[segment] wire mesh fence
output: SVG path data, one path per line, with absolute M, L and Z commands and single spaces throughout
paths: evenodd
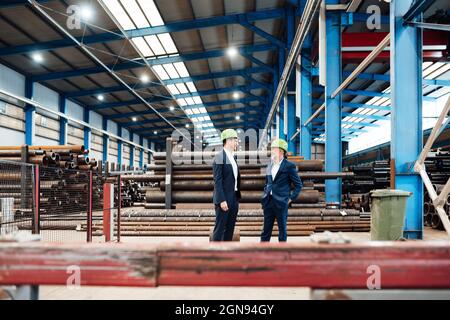
M 42 241 L 57 242 L 90 242 L 119 241 L 118 229 L 119 195 L 120 177 L 115 177 L 107 179 L 98 171 L 88 171 L 39 166 L 16 162 L 0 161 L 0 236 L 14 234 L 18 231 L 26 231 L 39 234 Z M 109 182 L 107 198 L 105 202 L 104 182 Z M 109 218 L 108 223 L 104 223 L 105 218 Z M 107 229 L 110 236 L 106 237 Z M 108 217 L 104 213 L 109 213 Z
M 39 191 L 40 197 L 39 201 L 40 213 L 40 233 L 43 241 L 60 242 L 87 241 L 87 236 L 86 232 L 81 230 L 81 225 L 87 222 L 88 217 L 89 199 L 89 172 L 47 167 L 39 167 Z
M 36 217 L 34 209 L 34 167 L 28 164 L 5 161 L 0 161 L 0 236 L 12 235 L 18 231 L 36 232 Z

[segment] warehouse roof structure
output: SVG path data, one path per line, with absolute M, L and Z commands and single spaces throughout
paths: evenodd
M 79 28 L 70 27 L 71 1 L 37 1 L 37 6 L 62 25 L 86 48 L 127 84 L 131 87 L 134 93 L 84 52 L 78 45 L 54 26 L 34 7 L 26 1 L 3 1 L 1 12 L 0 61 L 27 75 L 31 81 L 41 83 L 58 91 L 68 98 L 115 121 L 124 128 L 158 142 L 171 134 L 173 126 L 191 129 L 195 126 L 209 144 L 217 143 L 217 131 L 230 126 L 257 129 L 263 127 L 274 91 L 274 74 L 280 72 L 279 55 L 288 50 L 286 28 L 288 15 L 299 21 L 306 1 L 195 1 L 185 0 L 169 1 L 110 0 L 88 3 L 81 9 L 82 23 Z M 342 92 L 342 131 L 344 140 L 352 139 L 390 116 L 389 86 L 389 53 L 387 47 L 366 70 Z M 342 54 L 343 76 L 348 75 L 388 33 L 388 3 L 373 0 L 355 4 L 343 13 Z M 429 100 L 448 93 L 449 64 L 445 63 L 448 52 L 448 37 L 444 30 L 425 30 L 424 35 L 424 96 Z M 367 32 L 368 7 L 379 3 L 381 15 L 379 29 Z M 439 20 L 446 5 L 445 1 L 435 1 L 425 10 L 425 20 L 432 22 Z M 313 75 L 318 77 L 318 24 L 314 23 L 312 46 Z M 324 141 L 324 117 L 320 115 L 313 122 L 313 136 L 316 142 Z M 317 107 L 323 104 L 323 88 L 314 77 L 313 104 Z M 24 18 L 19 20 L 13 18 L 19 15 Z M 145 101 L 137 98 L 139 94 Z

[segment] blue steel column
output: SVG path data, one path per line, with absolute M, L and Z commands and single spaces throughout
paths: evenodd
M 139 143 L 142 148 L 140 149 L 139 160 L 139 167 L 142 169 L 144 165 L 144 149 L 143 151 L 144 144 L 144 140 L 143 136 L 140 136 L 140 140 Z
M 326 142 L 325 149 L 325 168 L 327 172 L 340 172 L 342 169 L 342 154 L 341 131 L 341 94 L 332 99 L 331 95 L 338 87 L 342 83 L 341 54 L 341 37 L 340 14 L 337 12 L 327 11 L 326 16 L 326 84 L 325 92 L 326 98 L 325 124 L 326 122 L 325 131 Z M 335 179 L 333 180 L 326 180 L 325 184 L 326 200 L 327 203 L 341 203 L 341 179 Z M 325 4 L 339 4 L 340 0 L 327 0 Z
M 123 144 L 122 140 L 118 140 L 118 164 L 120 169 L 118 170 L 122 170 L 122 152 Z M 120 137 L 122 137 L 122 126 L 120 125 L 118 125 L 117 135 Z
M 135 149 L 134 145 L 129 144 L 130 151 L 130 155 L 129 164 L 130 167 L 134 167 L 134 161 Z M 135 135 L 130 131 L 130 138 L 129 140 L 134 142 L 133 136 Z
M 282 98 L 279 105 L 279 126 L 277 129 L 279 133 L 279 138 L 281 139 L 285 139 L 284 128 L 284 99 Z M 285 50 L 283 49 L 279 49 L 278 52 L 278 61 L 279 67 L 278 69 L 279 73 L 278 74 L 277 85 L 278 87 L 278 82 L 282 74 L 284 68 L 285 62 Z M 277 87 L 275 87 L 275 89 L 274 94 L 275 92 Z
M 87 127 L 84 127 L 84 146 L 87 151 L 90 152 L 91 132 L 91 128 Z M 84 107 L 83 114 L 83 121 L 89 124 L 90 118 L 90 113 L 89 109 L 85 108 Z
M 287 128 L 287 132 L 288 150 L 296 155 L 297 151 L 296 146 L 295 139 L 291 141 L 291 137 L 296 133 L 297 126 L 296 125 L 296 103 L 295 94 L 289 94 L 289 92 L 295 92 L 295 68 L 289 79 L 287 89 L 288 87 L 288 96 L 287 103 L 288 119 Z M 294 8 L 290 6 L 287 10 L 287 50 L 289 51 L 292 45 L 293 40 L 295 31 L 295 21 Z
M 67 119 L 62 117 L 60 117 L 59 121 L 60 125 L 59 142 L 60 145 L 66 145 L 67 143 Z M 59 98 L 59 112 L 65 114 L 66 112 L 66 99 L 64 95 L 60 93 Z
M 390 8 L 391 56 L 391 96 L 392 104 L 391 127 L 391 158 L 395 160 L 395 188 L 412 192 L 412 196 L 407 201 L 404 237 L 412 239 L 423 239 L 423 186 L 420 176 L 412 173 L 412 168 L 422 149 L 422 33 L 420 28 L 403 26 L 403 16 L 408 10 L 413 2 L 412 0 L 391 1 Z
M 35 107 L 30 105 L 26 105 L 25 108 L 25 144 L 29 145 L 33 145 L 34 144 L 35 136 Z M 31 99 L 33 98 L 34 86 L 34 82 L 33 82 L 28 78 L 26 78 L 25 85 L 25 98 Z
M 311 133 L 312 127 L 311 123 L 306 126 L 302 126 L 304 122 L 311 117 L 312 113 L 312 77 L 311 70 L 312 72 L 311 56 L 312 38 L 309 33 L 305 39 L 305 40 L 301 56 L 301 86 L 300 90 L 301 94 L 300 113 L 300 126 L 301 130 L 300 139 L 300 155 L 304 157 L 304 159 L 311 160 L 311 150 L 312 138 Z
M 110 139 L 109 135 L 105 134 L 103 136 L 103 151 L 102 160 L 103 162 L 107 162 L 108 161 L 109 151 L 109 147 Z M 104 117 L 103 116 L 102 123 L 102 128 L 104 131 L 108 131 L 108 125 L 107 127 L 108 120 Z

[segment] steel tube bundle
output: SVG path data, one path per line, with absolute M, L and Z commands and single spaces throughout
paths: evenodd
M 172 197 L 173 203 L 212 203 L 212 193 L 207 193 L 199 191 L 172 191 Z M 315 190 L 305 192 L 301 192 L 295 203 L 317 203 L 319 200 L 319 192 Z M 262 191 L 242 191 L 242 197 L 239 202 L 246 203 L 258 203 L 261 198 Z M 163 202 L 165 198 L 165 193 L 162 191 L 147 191 L 146 196 L 146 201 L 152 203 Z
M 91 170 L 97 170 L 97 163 L 94 159 L 90 159 L 85 155 L 86 151 L 83 145 L 66 145 L 46 146 L 24 146 L 6 146 L 0 147 L 0 160 L 5 160 L 17 162 L 25 162 L 40 165 L 46 167 L 59 167 L 68 169 Z M 28 151 L 26 159 L 23 158 L 22 149 L 26 147 Z

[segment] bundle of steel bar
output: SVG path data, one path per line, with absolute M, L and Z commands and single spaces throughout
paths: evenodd
M 97 161 L 94 159 L 90 159 L 87 155 L 88 151 L 81 145 L 66 145 L 44 146 L 31 146 L 25 145 L 23 146 L 4 146 L 0 147 L 0 160 L 3 160 L 36 164 L 47 167 L 56 167 L 81 170 L 97 170 Z

